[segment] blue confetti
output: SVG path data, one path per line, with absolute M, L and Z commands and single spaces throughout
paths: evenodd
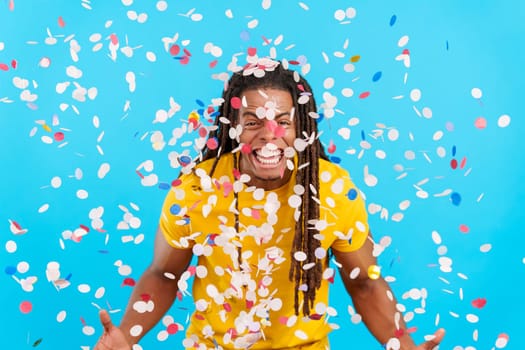
M 376 72 L 373 76 L 372 81 L 375 82 L 376 82 L 381 79 L 382 75 L 382 73 L 383 72 L 380 71 Z
M 356 189 L 352 188 L 353 189 L 350 189 L 347 195 L 347 197 L 351 200 L 355 200 L 357 197 L 358 193 Z
M 452 150 L 452 156 L 455 157 L 456 153 L 456 147 L 457 146 L 453 145 Z
M 453 193 L 452 193 L 450 198 L 452 202 L 453 205 L 459 206 L 461 202 L 461 198 L 462 199 L 460 194 L 456 192 L 455 192 Z
M 396 23 L 397 17 L 396 15 L 392 15 L 392 17 L 390 19 L 390 26 L 392 26 Z
M 12 266 L 7 266 L 5 269 L 5 273 L 9 275 L 14 275 L 16 272 L 16 267 Z
M 340 157 L 332 156 L 330 157 L 330 161 L 336 164 L 342 163 L 341 162 L 341 158 Z
M 196 99 L 196 103 L 200 106 L 203 107 L 205 106 L 204 102 L 198 99 Z
M 242 30 L 244 31 L 241 31 L 240 35 L 240 39 L 244 41 L 248 41 L 250 38 L 250 33 L 246 30 Z
M 171 214 L 176 215 L 180 212 L 181 208 L 178 204 L 173 204 L 170 208 L 170 212 Z
M 169 190 L 171 186 L 170 185 L 170 184 L 162 182 L 161 183 L 160 182 L 158 186 L 159 188 L 160 189 L 165 190 Z

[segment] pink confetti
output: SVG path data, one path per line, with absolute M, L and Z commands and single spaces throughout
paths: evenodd
M 58 23 L 59 27 L 63 28 L 64 26 L 65 28 L 65 22 L 62 17 L 63 16 L 59 16 L 58 19 Z
M 486 119 L 482 117 L 478 117 L 475 121 L 474 126 L 479 129 L 483 129 L 486 128 L 487 124 L 487 123 Z
M 176 44 L 173 44 L 169 49 L 169 53 L 174 56 L 178 55 L 180 51 L 180 46 Z
M 332 154 L 336 151 L 336 146 L 331 139 L 330 142 L 327 150 L 328 150 L 329 153 Z
M 469 233 L 470 230 L 468 226 L 464 224 L 461 224 L 459 227 L 460 232 L 465 233 Z
M 230 101 L 232 108 L 236 109 L 240 109 L 242 105 L 242 102 L 240 98 L 238 97 L 232 97 Z
M 487 301 L 485 298 L 476 298 L 478 299 L 474 299 L 471 304 L 472 304 L 473 307 L 481 309 L 482 308 L 486 305 Z
M 361 93 L 359 96 L 360 99 L 364 99 L 370 96 L 370 92 L 368 91 Z
M 33 307 L 32 303 L 28 301 L 24 301 L 20 303 L 19 308 L 22 313 L 26 314 L 31 312 Z

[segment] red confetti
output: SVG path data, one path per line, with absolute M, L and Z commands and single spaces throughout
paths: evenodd
M 176 44 L 173 44 L 169 49 L 169 53 L 174 56 L 178 55 L 180 51 L 180 46 Z
M 218 142 L 216 138 L 215 137 L 207 140 L 206 145 L 208 149 L 213 150 L 217 149 L 218 145 Z
M 134 279 L 130 278 L 125 278 L 122 284 L 122 285 L 126 286 L 130 286 L 131 287 L 135 286 L 136 283 Z
M 20 303 L 19 308 L 22 313 L 26 314 L 31 312 L 33 307 L 32 303 L 28 301 L 24 301 Z
M 207 129 L 203 127 L 201 129 L 200 127 L 198 132 L 200 137 L 206 137 L 208 133 Z
M 91 231 L 90 230 L 89 227 L 88 227 L 84 225 L 80 224 L 79 227 L 86 231 L 87 232 Z
M 18 65 L 18 63 L 14 58 L 11 62 L 11 67 L 14 69 L 16 69 Z
M 60 132 L 56 132 L 54 135 L 54 137 L 55 141 L 59 142 L 64 140 L 64 133 Z
M 233 169 L 233 174 L 235 179 L 238 180 L 239 180 L 241 176 L 241 172 L 237 169 Z
M 171 185 L 174 187 L 180 186 L 179 185 L 183 182 L 179 179 L 176 179 L 172 181 Z
M 460 164 L 460 168 L 462 169 L 464 168 L 466 164 L 466 159 L 467 161 L 466 157 L 464 157 L 461 162 Z
M 394 336 L 397 338 L 401 338 L 404 334 L 405 333 L 404 329 L 396 329 L 395 333 L 394 331 Z
M 473 307 L 481 309 L 482 308 L 486 305 L 487 301 L 485 298 L 478 298 L 472 301 L 472 305 Z
M 300 91 L 305 92 L 304 86 L 302 84 L 298 84 L 297 87 Z
M 181 60 L 180 58 L 180 63 L 184 65 L 188 64 L 189 62 L 189 56 L 183 56 Z
M 192 56 L 190 51 L 186 49 L 183 49 L 183 51 L 185 55 L 186 56 L 190 57 Z
M 15 0 L 10 0 L 9 5 L 9 9 L 10 11 L 14 11 L 15 6 L 14 1 Z
M 232 308 L 230 304 L 229 303 L 225 303 L 224 302 L 223 307 L 227 312 L 231 312 L 232 310 Z
M 63 28 L 65 26 L 65 22 L 62 17 L 63 16 L 59 16 L 58 19 L 58 25 Z
M 190 272 L 191 276 L 194 276 L 196 272 L 196 267 L 194 266 L 189 266 L 187 269 L 188 272 Z
M 138 176 L 142 179 L 144 179 L 144 175 L 142 174 L 141 173 L 141 172 L 137 170 L 136 172 Z
M 370 96 L 370 92 L 368 91 L 364 92 L 359 95 L 359 98 L 364 99 Z
M 243 144 L 241 147 L 241 153 L 246 154 L 248 154 L 252 152 L 252 149 L 250 144 Z
M 0 63 L 0 70 L 7 71 L 9 68 L 10 67 L 6 64 L 2 63 Z
M 142 301 L 147 302 L 151 300 L 151 296 L 148 294 L 141 294 L 140 297 Z
M 408 55 L 410 54 L 410 51 L 408 49 L 404 49 L 402 52 L 403 54 Z
M 456 159 L 452 159 L 450 163 L 450 165 L 452 169 L 456 169 L 458 165 L 458 163 Z
M 329 153 L 332 154 L 336 151 L 336 146 L 331 139 L 330 142 L 327 150 L 328 150 Z
M 255 56 L 257 53 L 257 49 L 253 47 L 249 47 L 251 48 L 248 48 L 248 55 L 251 56 Z
M 20 224 L 15 221 L 11 221 L 11 222 L 15 227 L 17 230 L 22 230 L 22 228 Z
M 469 233 L 470 230 L 468 226 L 464 224 L 461 224 L 459 227 L 460 232 L 465 233 Z
M 217 65 L 218 61 L 219 60 L 213 60 L 213 61 L 209 63 L 209 67 L 212 68 L 213 68 Z
M 110 40 L 113 45 L 118 45 L 119 41 L 117 36 L 115 34 L 111 34 L 110 36 Z
M 167 328 L 167 330 L 168 334 L 172 335 L 177 333 L 179 329 L 178 325 L 174 323 L 170 324 Z
M 232 97 L 230 101 L 232 108 L 236 109 L 240 109 L 242 105 L 242 100 L 238 97 Z
M 300 63 L 299 61 L 295 60 L 292 60 L 288 61 L 289 64 L 294 65 L 299 65 Z

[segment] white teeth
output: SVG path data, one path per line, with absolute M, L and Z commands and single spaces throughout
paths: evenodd
M 257 157 L 258 156 L 268 158 L 273 157 L 277 157 L 281 155 L 281 151 L 276 149 L 277 150 L 271 150 L 265 147 L 264 147 L 260 150 L 256 150 Z
M 255 153 L 257 159 L 260 163 L 269 165 L 273 165 L 277 164 L 281 160 L 282 154 L 283 153 L 279 150 L 270 150 L 266 148 L 264 148 L 260 150 L 256 150 Z

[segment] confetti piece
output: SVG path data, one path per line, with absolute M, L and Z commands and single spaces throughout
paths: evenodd
M 476 308 L 481 309 L 486 305 L 487 301 L 485 298 L 478 298 L 476 299 L 475 299 L 471 302 L 472 306 Z
M 482 117 L 479 117 L 475 120 L 474 124 L 476 128 L 481 129 L 485 129 L 487 127 L 487 123 L 486 119 Z
M 392 15 L 390 19 L 389 25 L 392 26 L 396 23 L 397 17 L 396 15 Z
M 461 233 L 465 233 L 465 234 L 470 232 L 470 228 L 466 225 L 465 224 L 461 224 L 459 227 L 459 229 Z
M 20 303 L 19 307 L 20 311 L 24 314 L 27 314 L 31 312 L 33 308 L 33 306 L 31 302 L 27 301 L 24 301 Z

